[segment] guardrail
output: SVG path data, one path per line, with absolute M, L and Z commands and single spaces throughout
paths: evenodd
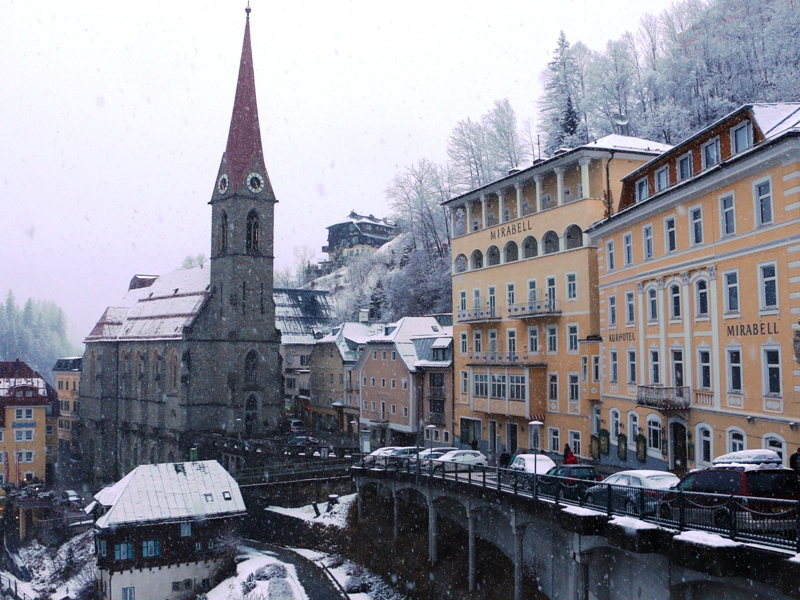
M 346 475 L 358 457 L 353 458 L 319 459 L 298 462 L 274 464 L 235 471 L 232 475 L 239 485 L 243 487 L 273 483 L 297 481 L 304 479 L 324 479 L 337 475 Z
M 712 532 L 738 541 L 759 543 L 800 553 L 800 501 L 774 498 L 750 497 L 691 492 L 674 489 L 664 490 L 612 485 L 601 482 L 540 474 L 535 475 L 509 469 L 485 468 L 438 461 L 418 461 L 413 458 L 385 457 L 370 457 L 353 466 L 355 470 L 387 477 L 414 477 L 418 483 L 437 481 L 455 487 L 476 486 L 515 496 L 589 508 L 609 516 L 630 516 L 680 531 L 690 529 Z
M 18 589 L 18 580 L 3 574 L 0 574 L 0 591 L 2 591 L 3 595 L 9 595 L 19 600 L 35 600 L 35 599 L 22 591 Z

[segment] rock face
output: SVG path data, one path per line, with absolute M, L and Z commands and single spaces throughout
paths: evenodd
M 108 308 L 87 338 L 81 395 L 80 451 L 87 481 L 114 481 L 140 463 L 184 461 L 203 434 L 216 433 L 252 436 L 277 427 L 283 397 L 279 355 L 280 333 L 276 328 L 273 295 L 273 238 L 275 197 L 264 162 L 258 119 L 248 14 L 229 138 L 216 176 L 212 196 L 211 266 L 178 271 L 160 276 L 135 275 L 121 305 Z

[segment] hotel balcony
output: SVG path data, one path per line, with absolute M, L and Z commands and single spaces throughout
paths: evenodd
M 541 354 L 512 353 L 487 352 L 489 353 L 480 353 L 468 355 L 468 364 L 473 366 L 492 365 L 536 366 L 546 366 L 546 362 L 543 362 Z
M 501 319 L 497 305 L 487 303 L 481 299 L 475 299 L 475 307 L 471 309 L 459 310 L 457 314 L 457 321 L 463 323 L 474 323 L 498 321 Z
M 650 408 L 661 411 L 685 411 L 689 409 L 691 402 L 691 392 L 690 388 L 686 386 L 678 387 L 652 386 L 646 386 L 640 385 L 637 389 L 637 405 Z
M 531 318 L 561 315 L 560 300 L 554 300 L 545 299 L 543 300 L 532 300 L 527 302 L 509 305 L 508 310 L 508 316 L 511 318 Z

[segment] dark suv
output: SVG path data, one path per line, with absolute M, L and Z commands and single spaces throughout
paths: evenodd
M 537 481 L 538 493 L 554 496 L 558 493 L 562 497 L 576 500 L 584 497 L 587 489 L 603 479 L 596 467 L 589 465 L 582 465 L 558 465 L 550 469 L 546 475 L 539 476 Z M 533 477 L 529 485 L 533 490 Z
M 673 489 L 689 492 L 683 500 L 686 522 L 709 525 L 727 530 L 735 524 L 738 531 L 768 531 L 790 529 L 795 527 L 795 502 L 800 500 L 800 480 L 795 472 L 775 462 L 755 463 L 721 462 L 710 468 L 689 473 Z M 661 518 L 674 520 L 679 509 L 679 496 L 673 492 L 664 496 L 659 511 Z

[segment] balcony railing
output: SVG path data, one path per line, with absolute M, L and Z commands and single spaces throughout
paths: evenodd
M 427 420 L 429 424 L 438 425 L 445 425 L 445 413 L 434 413 L 432 412 L 428 414 L 428 418 Z
M 358 392 L 360 388 L 359 387 L 359 383 L 357 382 L 346 382 L 345 384 L 345 388 L 346 392 Z
M 508 306 L 508 316 L 512 318 L 514 317 L 529 318 L 543 316 L 547 316 L 561 313 L 560 301 L 553 299 L 546 299 L 542 300 L 533 300 L 522 303 L 513 304 Z
M 708 406 L 713 406 L 714 402 L 714 396 L 713 392 L 709 391 L 695 391 L 695 404 L 699 405 Z
M 428 399 L 436 399 L 445 400 L 445 386 L 430 386 L 428 389 Z
M 639 385 L 637 391 L 637 404 L 643 406 L 663 411 L 678 410 L 686 410 L 690 407 L 691 395 L 690 388 L 686 386 L 678 387 L 652 386 L 647 386 Z
M 494 303 L 485 302 L 477 298 L 472 308 L 458 311 L 457 318 L 459 322 L 474 322 L 492 320 L 499 320 L 500 316 L 498 308 Z

